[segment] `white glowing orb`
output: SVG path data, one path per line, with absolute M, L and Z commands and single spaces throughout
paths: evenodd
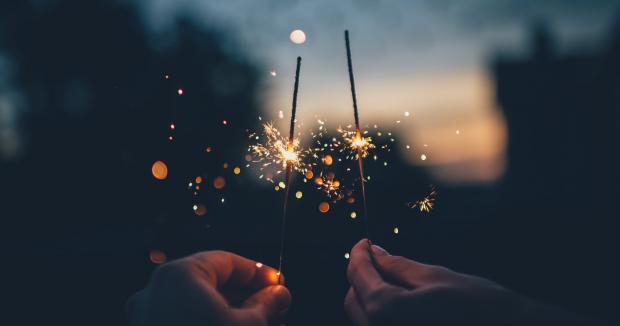
M 304 31 L 300 30 L 301 29 L 297 29 L 293 31 L 292 31 L 290 35 L 290 39 L 293 43 L 297 44 L 301 44 L 305 43 L 306 39 L 306 35 L 305 35 Z

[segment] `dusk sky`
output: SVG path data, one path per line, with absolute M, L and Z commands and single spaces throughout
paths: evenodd
M 350 123 L 352 119 L 343 30 L 350 30 L 362 124 L 379 124 L 383 129 L 398 132 L 399 148 L 411 163 L 431 166 L 438 177 L 451 181 L 484 181 L 496 179 L 502 172 L 506 137 L 505 122 L 495 103 L 493 82 L 489 67 L 492 58 L 500 53 L 518 57 L 528 53 L 528 26 L 537 19 L 546 19 L 557 37 L 558 52 L 593 51 L 604 45 L 620 8 L 620 1 L 604 0 L 543 1 L 479 0 L 458 1 L 448 0 L 388 1 L 263 1 L 241 0 L 216 1 L 180 0 L 142 0 L 141 4 L 147 22 L 156 32 L 170 26 L 177 14 L 185 14 L 200 22 L 229 34 L 247 53 L 247 57 L 264 69 L 263 116 L 277 122 L 280 109 L 285 113 L 282 122 L 286 120 L 290 106 L 295 57 L 303 56 L 299 105 L 299 120 L 309 126 L 319 117 L 325 119 L 332 128 Z M 289 35 L 295 29 L 302 29 L 307 35 L 306 43 L 299 45 L 290 41 Z M 421 161 L 420 154 L 427 154 L 428 160 Z
M 148 1 L 149 20 L 154 28 L 160 28 L 171 22 L 174 13 L 183 12 L 217 28 L 230 30 L 248 52 L 249 57 L 265 66 L 264 115 L 278 121 L 278 111 L 283 110 L 285 122 L 290 103 L 295 56 L 303 56 L 299 111 L 300 118 L 305 124 L 312 123 L 317 115 L 333 126 L 351 123 L 351 106 L 343 34 L 344 29 L 350 29 L 362 123 L 379 124 L 384 128 L 399 131 L 400 147 L 411 163 L 444 168 L 434 169 L 440 178 L 457 181 L 494 180 L 502 171 L 506 136 L 504 120 L 494 101 L 494 87 L 487 65 L 496 54 L 526 55 L 528 48 L 528 25 L 538 19 L 547 19 L 557 37 L 558 53 L 567 53 L 576 48 L 596 51 L 605 41 L 619 7 L 619 1 L 511 1 L 507 0 L 429 1 L 199 1 L 192 0 L 175 1 Z M 289 41 L 289 33 L 295 29 L 304 30 L 308 39 L 301 46 Z M 427 161 L 420 160 L 421 153 L 427 154 Z M 410 144 L 413 148 L 405 151 L 404 144 Z M 403 120 L 398 130 L 395 120 Z M 270 74 L 271 69 L 278 73 L 274 78 Z M 404 118 L 404 112 L 410 112 L 410 118 Z

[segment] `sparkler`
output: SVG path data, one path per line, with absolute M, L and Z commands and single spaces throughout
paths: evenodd
M 277 146 L 282 162 L 286 167 L 285 182 L 286 186 L 282 213 L 282 217 L 280 239 L 280 248 L 278 274 L 278 284 L 280 284 L 282 272 L 282 265 L 283 259 L 285 238 L 287 209 L 288 199 L 292 181 L 292 171 L 295 166 L 299 166 L 300 162 L 298 152 L 296 149 L 294 134 L 296 119 L 297 96 L 298 92 L 300 67 L 301 63 L 301 57 L 297 57 L 297 61 L 292 104 L 292 111 L 291 116 L 288 142 L 285 149 L 281 144 Z
M 356 95 L 354 78 L 351 55 L 349 36 L 348 30 L 345 30 L 345 40 L 347 56 L 347 60 L 353 106 L 355 125 L 355 136 L 352 138 L 345 138 L 351 149 L 356 152 L 356 156 L 358 163 L 360 182 L 360 186 L 362 197 L 363 211 L 363 215 L 367 238 L 370 239 L 370 230 L 368 218 L 365 188 L 365 179 L 363 165 L 363 159 L 368 155 L 368 151 L 373 145 L 369 142 L 371 141 L 370 137 L 362 137 L 359 120 L 359 116 Z

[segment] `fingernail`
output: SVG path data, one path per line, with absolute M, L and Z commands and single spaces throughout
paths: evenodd
M 386 250 L 379 246 L 373 244 L 371 247 L 373 254 L 379 256 L 386 256 L 390 255 Z

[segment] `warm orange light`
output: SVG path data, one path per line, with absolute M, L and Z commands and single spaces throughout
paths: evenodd
M 198 216 L 203 216 L 207 213 L 206 208 L 203 204 L 199 204 L 194 206 L 194 213 Z
M 233 169 L 233 173 L 236 175 L 240 174 L 241 170 L 239 167 L 236 167 Z
M 168 169 L 166 164 L 162 161 L 157 161 L 153 163 L 151 171 L 152 171 L 152 175 L 157 179 L 159 180 L 163 180 L 167 178 L 168 173 Z
M 329 211 L 330 207 L 329 203 L 325 202 L 321 202 L 319 205 L 319 211 L 322 213 L 327 213 Z
M 327 166 L 331 166 L 333 163 L 333 159 L 331 155 L 325 155 L 323 158 L 323 163 Z
M 280 273 L 275 271 L 268 273 L 268 276 L 270 283 L 277 284 L 279 280 Z
M 202 178 L 201 176 L 197 176 L 195 179 L 195 183 L 200 184 L 202 182 Z
M 228 168 L 228 163 L 223 163 L 223 168 L 226 169 Z
M 224 177 L 220 176 L 219 176 L 215 178 L 213 182 L 213 187 L 217 189 L 223 189 L 226 185 L 226 181 Z
M 307 170 L 309 171 L 306 171 L 305 176 L 306 179 L 312 179 L 313 177 L 313 172 L 311 170 Z
M 317 177 L 314 179 L 315 183 L 315 184 L 320 185 L 324 184 L 323 183 L 323 182 L 322 178 L 318 177 Z

